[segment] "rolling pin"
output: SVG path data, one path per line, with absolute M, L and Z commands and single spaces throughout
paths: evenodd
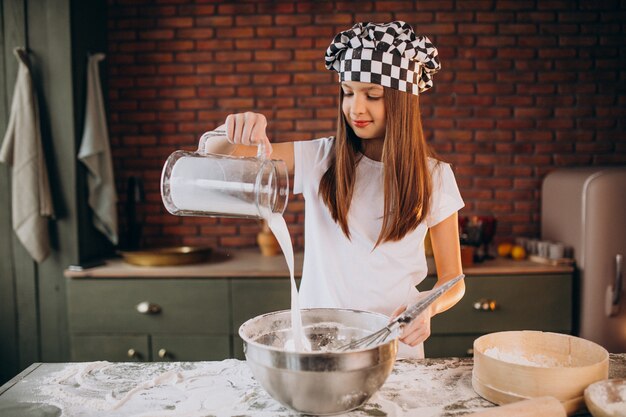
M 493 408 L 484 411 L 471 414 L 465 417 L 566 417 L 566 412 L 560 401 L 553 397 L 545 396 L 524 400 Z

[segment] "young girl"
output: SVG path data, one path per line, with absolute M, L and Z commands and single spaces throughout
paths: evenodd
M 339 72 L 340 86 L 339 91 L 340 103 L 336 136 L 314 140 L 271 145 L 266 134 L 267 119 L 261 114 L 249 112 L 229 115 L 224 125 L 202 138 L 199 150 L 238 156 L 256 155 L 256 146 L 264 143 L 267 154 L 285 161 L 294 178 L 293 193 L 303 193 L 305 201 L 305 231 L 304 262 L 300 293 L 301 307 L 326 307 L 370 310 L 395 317 L 416 300 L 419 292 L 415 288 L 428 274 L 423 240 L 429 229 L 434 254 L 439 285 L 462 273 L 456 212 L 464 206 L 450 166 L 435 159 L 424 138 L 420 116 L 418 95 L 432 86 L 432 75 L 440 69 L 437 51 L 427 37 L 415 35 L 409 24 L 399 21 L 386 24 L 360 23 L 336 36 L 326 52 L 326 68 Z M 431 317 L 450 308 L 462 298 L 465 287 L 462 280 L 436 301 L 431 308 L 403 329 L 399 357 L 423 357 L 423 341 L 429 337 Z

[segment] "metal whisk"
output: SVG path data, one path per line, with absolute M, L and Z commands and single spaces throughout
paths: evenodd
M 390 334 L 400 327 L 409 323 L 418 316 L 425 310 L 439 297 L 453 286 L 459 281 L 465 277 L 463 273 L 442 285 L 428 292 L 426 296 L 413 305 L 408 308 L 401 314 L 390 322 L 387 326 L 367 336 L 342 346 L 337 349 L 343 351 L 365 348 L 379 344 L 385 341 Z

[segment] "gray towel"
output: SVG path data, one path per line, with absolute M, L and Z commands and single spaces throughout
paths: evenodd
M 93 224 L 100 231 L 114 244 L 118 244 L 118 229 L 116 204 L 117 200 L 105 110 L 100 83 L 99 68 L 99 62 L 105 58 L 104 54 L 99 53 L 90 56 L 88 61 L 87 78 L 87 95 L 84 128 L 81 146 L 79 151 L 78 158 L 88 168 L 88 174 L 89 204 L 93 211 Z
M 48 255 L 50 251 L 48 228 L 48 218 L 54 215 L 47 170 L 42 145 L 37 102 L 28 65 L 29 61 L 26 51 L 15 47 L 14 52 L 18 60 L 19 65 L 9 121 L 0 153 L 0 161 L 9 164 L 12 168 L 12 226 L 20 241 L 36 262 L 42 262 Z

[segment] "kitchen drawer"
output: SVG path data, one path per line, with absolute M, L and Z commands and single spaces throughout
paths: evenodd
M 573 295 L 571 274 L 553 274 L 549 275 L 480 276 L 472 276 L 465 279 L 466 289 L 464 297 L 451 309 L 432 318 L 432 334 L 480 334 L 508 330 L 537 330 L 570 333 L 572 329 L 572 303 Z M 484 304 L 484 301 L 495 303 L 495 310 L 478 309 L 476 304 Z M 428 278 L 419 289 L 431 289 L 435 282 L 435 278 Z
M 208 280 L 176 279 L 169 280 L 157 279 L 74 279 L 68 281 L 68 308 L 70 331 L 74 333 L 112 333 L 223 334 L 230 334 L 229 298 L 228 281 L 217 279 Z M 143 302 L 148 302 L 158 306 L 159 311 L 151 314 L 137 312 L 137 305 Z
M 459 357 L 473 357 L 473 341 L 481 335 L 433 335 L 427 339 L 424 345 L 425 353 L 426 358 Z
M 290 309 L 291 298 L 290 295 L 291 288 L 289 279 L 240 279 L 232 281 L 233 331 L 233 335 L 238 335 L 238 331 L 241 324 L 250 319 L 262 314 L 275 311 Z M 299 286 L 299 280 L 296 281 Z
M 116 362 L 141 361 L 150 361 L 149 339 L 147 335 L 71 335 L 71 360 L 79 362 L 84 361 L 93 361 L 104 360 Z
M 230 339 L 229 335 L 217 336 L 204 336 L 188 335 L 180 336 L 156 335 L 152 337 L 152 359 L 155 361 L 203 361 L 222 360 L 230 357 Z

